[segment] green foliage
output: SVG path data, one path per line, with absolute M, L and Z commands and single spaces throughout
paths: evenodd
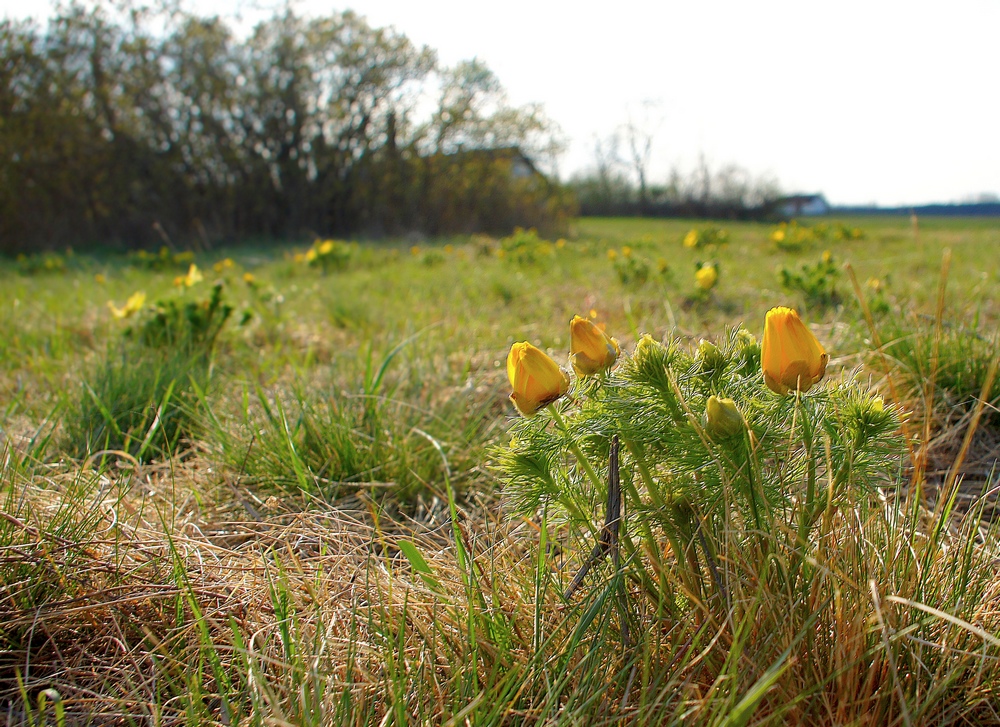
M 162 246 L 157 253 L 152 253 L 144 249 L 133 251 L 128 254 L 128 260 L 133 266 L 143 269 L 155 271 L 187 270 L 194 259 L 194 253 L 189 251 L 173 252 L 166 246 Z
M 698 249 L 713 245 L 722 245 L 728 243 L 729 239 L 728 232 L 723 228 L 712 226 L 707 226 L 699 228 L 693 228 L 686 233 L 683 239 L 683 247 L 691 249 Z
M 612 261 L 613 266 L 618 279 L 623 286 L 629 288 L 637 288 L 646 284 L 651 274 L 651 267 L 647 260 L 635 254 L 630 247 L 625 246 L 620 255 L 616 255 Z
M 195 425 L 196 390 L 208 384 L 208 371 L 201 358 L 181 351 L 161 351 L 125 344 L 118 351 L 110 350 L 83 384 L 78 400 L 68 406 L 64 419 L 65 447 L 72 456 L 83 458 L 98 450 L 120 450 L 142 460 L 172 455 L 178 452 L 183 438 L 191 438 Z
M 233 312 L 233 307 L 223 301 L 223 283 L 216 283 L 208 299 L 181 301 L 174 299 L 160 301 L 147 309 L 145 318 L 134 328 L 127 331 L 127 335 L 134 335 L 141 345 L 148 348 L 181 351 L 188 356 L 206 358 L 211 352 L 219 334 Z
M 17 258 L 17 268 L 20 273 L 24 275 L 33 275 L 49 273 L 63 273 L 66 269 L 66 260 L 63 256 L 51 252 L 29 255 L 19 254 Z
M 185 439 L 192 439 L 197 425 L 197 402 L 210 382 L 211 356 L 218 336 L 234 309 L 222 299 L 222 284 L 216 284 L 206 300 L 180 302 L 174 298 L 146 308 L 145 318 L 128 330 L 115 348 L 110 347 L 105 357 L 83 383 L 80 399 L 69 407 L 64 422 L 66 446 L 74 456 L 83 457 L 97 450 L 121 450 L 141 460 L 173 455 Z
M 842 272 L 832 256 L 827 250 L 818 262 L 812 264 L 802 263 L 796 270 L 783 265 L 778 270 L 778 277 L 782 287 L 791 291 L 801 293 L 807 307 L 816 307 L 821 308 L 838 306 L 843 300 L 837 284 Z
M 996 330 L 984 330 L 974 316 L 967 327 L 958 321 L 946 320 L 939 328 L 933 319 L 910 312 L 903 312 L 898 315 L 884 316 L 879 323 L 879 333 L 883 340 L 883 350 L 898 367 L 899 371 L 908 383 L 919 391 L 931 387 L 938 396 L 943 396 L 949 405 L 960 407 L 963 412 L 969 410 L 982 393 L 991 365 L 997 357 L 999 342 Z M 987 401 L 995 405 L 1000 397 L 1000 378 L 987 393 Z M 987 409 L 987 417 L 995 417 Z
M 515 513 L 528 514 L 543 506 L 563 513 L 575 535 L 583 540 L 591 530 L 591 516 L 606 492 L 608 455 L 613 437 L 622 442 L 620 473 L 627 512 L 631 513 L 630 533 L 654 550 L 662 537 L 671 542 L 677 560 L 670 563 L 634 562 L 641 580 L 657 583 L 656 596 L 669 602 L 676 597 L 662 577 L 663 567 L 673 570 L 677 582 L 704 598 L 721 598 L 720 584 L 704 579 L 717 568 L 712 556 L 728 538 L 739 537 L 746 548 L 775 547 L 759 541 L 763 531 L 771 543 L 783 542 L 782 523 L 798 522 L 790 537 L 814 549 L 813 533 L 821 516 L 832 508 L 862 508 L 877 488 L 894 486 L 901 446 L 898 411 L 852 380 L 820 388 L 800 398 L 776 396 L 762 384 L 757 340 L 741 328 L 717 345 L 704 343 L 693 356 L 678 339 L 660 343 L 644 335 L 633 353 L 607 379 L 576 393 L 574 404 L 562 406 L 561 414 L 519 420 L 511 429 L 511 444 L 493 452 Z M 705 406 L 710 395 L 732 399 L 747 424 L 741 436 L 714 437 L 706 429 Z M 794 573 L 786 573 L 782 587 L 793 587 Z M 706 538 L 702 555 L 697 554 L 696 538 Z
M 352 243 L 336 240 L 321 240 L 317 239 L 305 254 L 296 255 L 296 260 L 304 262 L 311 267 L 320 269 L 324 274 L 332 272 L 341 272 L 347 270 L 351 263 L 356 258 L 358 251 L 357 243 Z
M 515 264 L 528 266 L 540 264 L 550 261 L 555 253 L 555 247 L 552 242 L 540 238 L 537 230 L 517 228 L 514 233 L 499 240 L 498 256 Z
M 482 433 L 488 430 L 484 409 L 469 406 L 463 399 L 448 400 L 435 414 L 414 406 L 411 399 L 392 396 L 398 389 L 374 384 L 355 393 L 342 391 L 319 397 L 307 387 L 298 384 L 287 397 L 270 394 L 262 389 L 244 393 L 241 427 L 237 429 L 217 418 L 212 418 L 212 437 L 231 466 L 244 472 L 249 483 L 264 490 L 318 494 L 330 500 L 362 489 L 399 502 L 411 502 L 426 495 L 428 484 L 438 482 L 450 466 L 463 475 L 477 464 L 475 454 L 482 451 Z
M 847 225 L 839 222 L 834 224 L 821 223 L 811 226 L 796 220 L 789 222 L 781 222 L 772 231 L 770 237 L 778 249 L 787 252 L 799 252 L 815 243 L 824 243 L 832 239 L 841 242 L 857 241 L 865 239 L 865 232 L 860 228 Z
M 78 597 L 90 590 L 91 581 L 87 573 L 90 557 L 83 545 L 93 538 L 105 517 L 104 505 L 122 494 L 116 484 L 106 497 L 95 496 L 103 486 L 109 490 L 110 474 L 102 469 L 79 473 L 61 483 L 62 496 L 53 502 L 41 504 L 33 496 L 38 488 L 16 467 L 8 445 L 0 446 L 0 540 L 0 550 L 6 554 L 0 561 L 0 582 L 5 595 L 0 604 L 0 650 L 8 654 L 29 648 L 34 621 L 26 614 L 37 614 L 44 605 Z M 40 532 L 27 523 L 44 523 Z M 47 550 L 56 542 L 71 545 Z

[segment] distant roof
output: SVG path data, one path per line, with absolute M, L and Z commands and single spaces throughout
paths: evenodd
M 501 147 L 488 147 L 460 148 L 446 152 L 438 152 L 437 156 L 449 157 L 458 159 L 465 158 L 495 160 L 503 160 L 522 163 L 527 169 L 528 173 L 546 179 L 545 175 L 540 172 L 530 157 L 525 154 L 519 146 L 503 146 Z

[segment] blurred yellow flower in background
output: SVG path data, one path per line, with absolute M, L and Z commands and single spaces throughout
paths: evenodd
M 204 280 L 202 273 L 193 262 L 190 266 L 187 274 L 183 276 L 179 276 L 174 279 L 174 287 L 191 287 Z
M 112 301 L 108 301 L 107 305 L 114 318 L 119 319 L 128 318 L 141 310 L 145 302 L 146 298 L 145 292 L 139 291 L 132 294 L 127 300 L 122 308 L 118 308 Z
M 697 287 L 704 291 L 710 290 L 716 285 L 718 278 L 718 272 L 716 268 L 713 264 L 704 264 L 695 272 L 695 279 Z

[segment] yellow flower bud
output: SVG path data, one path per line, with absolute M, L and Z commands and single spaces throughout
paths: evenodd
M 507 359 L 507 372 L 513 391 L 510 398 L 520 413 L 526 417 L 531 417 L 541 408 L 557 400 L 567 392 L 569 387 L 569 378 L 551 358 L 539 349 L 527 342 L 518 342 L 513 344 Z
M 571 349 L 570 360 L 576 373 L 581 377 L 592 375 L 607 370 L 615 363 L 620 353 L 620 348 L 618 342 L 609 336 L 590 320 L 575 315 L 570 324 L 571 328 Z
M 824 377 L 829 357 L 822 345 L 805 325 L 794 310 L 786 307 L 775 307 L 766 314 L 761 360 L 765 383 L 771 390 L 783 395 L 792 390 L 807 391 Z
M 702 339 L 699 343 L 697 351 L 697 358 L 701 364 L 701 368 L 706 371 L 711 371 L 723 368 L 727 362 L 725 356 L 719 348 L 712 342 Z
M 692 228 L 685 236 L 683 242 L 684 247 L 689 248 L 693 248 L 697 247 L 700 241 L 698 230 Z
M 721 438 L 733 436 L 742 432 L 746 428 L 744 418 L 732 399 L 718 397 L 713 395 L 708 398 L 706 409 L 706 428 L 710 435 Z

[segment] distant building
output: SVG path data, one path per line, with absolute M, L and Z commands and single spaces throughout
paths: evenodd
M 792 217 L 824 215 L 830 213 L 830 205 L 822 194 L 813 194 L 809 195 L 794 195 L 781 198 L 775 201 L 774 209 L 777 214 L 783 217 Z
M 519 148 L 515 146 L 505 147 L 466 149 L 460 149 L 446 153 L 439 153 L 433 156 L 464 164 L 472 163 L 482 165 L 501 163 L 509 165 L 510 177 L 514 179 L 526 179 L 533 178 L 543 181 L 548 181 L 544 174 L 540 172 L 530 158 Z

